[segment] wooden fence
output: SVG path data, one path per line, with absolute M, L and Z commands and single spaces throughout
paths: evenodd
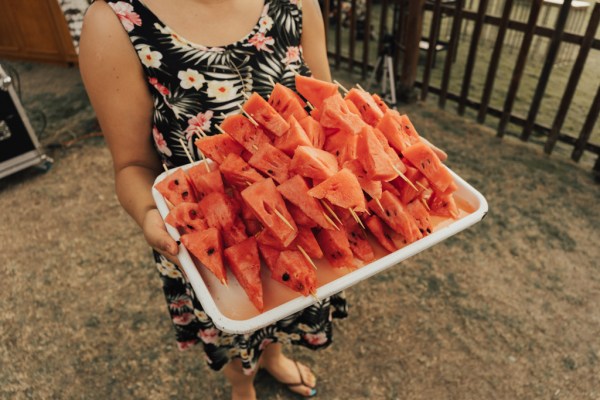
M 542 136 L 545 153 L 550 154 L 559 141 L 572 147 L 571 158 L 578 162 L 585 152 L 598 156 L 592 171 L 600 180 L 600 145 L 589 142 L 600 113 L 600 81 L 582 83 L 597 86 L 594 94 L 583 100 L 587 105 L 583 124 L 578 134 L 564 131 L 563 126 L 590 53 L 600 51 L 600 40 L 595 37 L 600 20 L 600 2 L 593 3 L 570 0 L 499 0 L 494 4 L 502 10 L 499 16 L 489 12 L 490 0 L 479 0 L 473 10 L 465 5 L 465 0 L 321 0 L 328 39 L 329 54 L 336 69 L 344 67 L 355 73 L 360 73 L 363 80 L 372 74 L 382 57 L 389 56 L 393 61 L 393 71 L 401 101 L 418 95 L 423 101 L 436 94 L 439 107 L 445 108 L 448 100 L 457 102 L 457 113 L 463 115 L 468 108 L 475 112 L 477 121 L 484 123 L 488 115 L 498 119 L 497 135 L 515 134 L 527 142 L 535 132 L 537 140 Z M 552 124 L 538 123 L 540 106 L 548 88 L 549 79 L 559 60 L 559 55 L 568 50 L 574 60 L 566 66 L 571 68 L 558 106 L 552 110 Z M 537 82 L 528 82 L 536 87 L 525 115 L 518 115 L 514 108 L 520 85 L 532 77 L 523 75 L 532 52 L 538 50 L 540 37 L 548 42 Z M 502 107 L 494 106 L 490 101 L 495 86 L 502 53 L 507 51 L 508 39 L 520 34 L 521 39 L 513 48 L 518 51 Z M 483 33 L 489 36 L 490 28 L 494 28 L 490 44 L 493 48 L 487 67 L 481 98 L 475 98 L 471 93 L 473 74 Z M 581 33 L 565 29 L 571 12 L 585 3 L 591 11 L 587 21 L 577 21 L 583 28 Z M 467 40 L 469 45 L 465 58 L 461 83 L 452 72 L 456 59 L 459 42 Z M 432 73 L 442 49 L 445 54 L 439 86 L 432 84 Z M 559 7 L 553 26 L 546 26 L 549 6 Z M 524 20 L 514 18 L 515 5 L 519 7 Z M 507 130 L 509 122 L 520 129 L 520 133 Z M 450 91 L 451 83 L 460 83 L 460 90 Z M 441 38 L 442 20 L 445 26 L 447 40 Z M 543 21 L 539 21 L 543 10 Z

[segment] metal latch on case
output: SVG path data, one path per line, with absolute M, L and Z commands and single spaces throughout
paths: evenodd
M 9 86 L 12 84 L 12 79 L 10 76 L 6 75 L 4 75 L 1 71 L 0 74 L 0 90 L 7 91 L 8 91 Z

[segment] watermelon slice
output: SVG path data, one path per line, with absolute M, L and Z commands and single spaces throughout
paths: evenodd
M 218 163 L 221 164 L 228 154 L 233 153 L 239 155 L 241 155 L 244 149 L 239 143 L 226 133 L 198 138 L 195 142 L 196 147 L 202 152 L 204 156 L 209 158 Z
M 339 169 L 337 159 L 329 152 L 308 146 L 299 146 L 295 152 L 290 165 L 290 171 L 292 172 L 311 179 L 324 180 L 334 175 Z
M 246 226 L 239 216 L 236 215 L 232 225 L 222 229 L 222 235 L 225 247 L 229 247 L 237 244 L 243 241 L 248 238 L 246 231 Z
M 336 84 L 301 75 L 296 75 L 295 81 L 296 89 L 302 96 L 312 104 L 315 108 L 320 109 L 323 101 L 327 98 L 335 94 L 338 94 L 338 87 Z
M 277 260 L 281 251 L 282 250 L 260 243 L 257 239 L 257 243 L 260 255 L 271 272 L 273 271 L 276 265 Z
M 389 158 L 391 163 L 394 167 L 397 173 L 398 172 L 404 173 L 406 170 L 406 166 L 400 157 L 397 151 L 390 146 L 388 141 L 384 134 L 377 128 L 373 128 L 373 132 L 379 141 Z
M 376 126 L 383 116 L 383 113 L 370 94 L 362 90 L 355 88 L 351 88 L 344 98 L 350 100 L 356 107 L 359 111 L 362 118 L 366 123 L 374 127 Z
M 240 156 L 230 153 L 220 165 L 219 168 L 225 179 L 230 185 L 239 189 L 244 188 L 254 183 L 264 179 L 264 177 L 244 161 Z
M 332 229 L 332 227 L 325 217 L 325 213 L 320 203 L 313 197 L 309 195 L 309 187 L 305 180 L 300 175 L 295 175 L 295 176 L 277 187 L 277 191 L 292 204 L 298 207 L 305 215 L 324 229 Z
M 407 244 L 411 243 L 421 238 L 422 235 L 413 216 L 408 211 L 405 205 L 400 202 L 397 197 L 392 194 L 388 191 L 384 191 L 380 200 L 380 203 L 383 209 L 373 199 L 369 203 L 369 207 L 393 230 L 401 235 Z
M 184 202 L 197 202 L 193 186 L 190 183 L 186 174 L 180 167 L 174 171 L 168 173 L 166 177 L 155 185 L 156 190 L 160 193 L 174 206 Z
M 298 122 L 294 116 L 290 116 L 288 121 L 290 128 L 287 132 L 280 137 L 276 138 L 274 142 L 275 147 L 279 149 L 288 155 L 293 156 L 294 152 L 298 146 L 312 146 L 312 143 L 303 128 Z
M 355 268 L 353 254 L 347 237 L 345 231 L 331 230 L 321 230 L 317 235 L 317 240 L 320 245 L 325 257 L 333 268 Z
M 249 164 L 261 172 L 273 178 L 277 183 L 281 183 L 287 180 L 289 176 L 289 171 L 291 160 L 284 152 L 269 144 L 264 144 L 248 161 Z
M 399 152 L 403 152 L 403 150 L 415 143 L 420 142 L 420 138 L 409 119 L 407 115 L 400 115 L 395 109 L 386 111 L 376 127 L 384 134 L 391 146 Z
M 445 192 L 454 181 L 450 173 L 435 153 L 429 146 L 422 142 L 418 142 L 405 149 L 402 154 L 414 166 L 427 178 L 436 191 Z
M 208 193 L 215 192 L 219 192 L 224 193 L 225 191 L 220 171 L 218 169 L 216 163 L 212 163 L 212 167 L 208 173 L 205 165 L 201 163 L 187 169 L 187 172 L 189 179 L 192 183 L 195 190 L 195 195 L 198 202 L 205 197 Z
M 226 117 L 220 125 L 221 129 L 231 136 L 235 140 L 245 148 L 249 153 L 255 153 L 264 143 L 272 143 L 269 138 L 260 127 L 256 127 L 249 119 L 240 114 L 234 114 Z
M 353 219 L 344 220 L 344 227 L 350 248 L 353 254 L 359 259 L 365 262 L 369 262 L 375 259 L 374 251 L 369 242 L 365 233 L 358 223 Z
M 269 98 L 268 102 L 284 119 L 289 121 L 290 116 L 294 116 L 299 121 L 308 116 L 308 114 L 305 109 L 306 103 L 291 89 L 279 83 L 276 83 Z
M 168 212 L 169 213 L 165 219 L 165 222 L 176 228 L 181 235 L 189 233 L 206 230 L 208 227 L 207 223 L 197 203 L 180 203 Z
M 352 113 L 339 93 L 324 100 L 320 109 L 320 119 L 319 121 L 324 128 L 335 128 L 357 135 L 366 124 L 358 115 Z
M 382 113 L 386 113 L 389 109 L 389 108 L 383 99 L 377 94 L 372 94 L 372 97 L 374 101 L 382 112 Z
M 380 199 L 382 193 L 382 183 L 376 180 L 372 180 L 367 177 L 367 171 L 363 167 L 358 159 L 354 160 L 344 163 L 344 167 L 351 171 L 356 177 L 362 189 L 372 198 Z
M 289 125 L 283 117 L 265 100 L 256 92 L 253 92 L 243 106 L 243 110 L 247 113 L 259 124 L 276 136 L 281 136 L 286 133 L 289 128 Z
M 392 165 L 391 161 L 379 140 L 371 127 L 365 127 L 362 131 L 358 138 L 357 147 L 357 154 L 360 154 L 359 159 L 363 167 L 367 172 L 368 178 L 372 180 L 381 180 L 388 181 L 393 179 L 398 176 Z
M 326 136 L 324 131 L 319 122 L 312 117 L 309 116 L 298 121 L 301 126 L 304 130 L 309 139 L 312 144 L 312 146 L 318 149 L 322 149 L 324 145 Z
M 282 242 L 284 246 L 288 246 L 295 239 L 298 230 L 286 207 L 283 199 L 278 191 L 272 179 L 267 178 L 248 187 L 241 192 L 242 197 L 255 214 L 258 219 L 265 228 L 270 229 L 273 234 Z
M 459 211 L 457 207 L 456 203 L 452 194 L 433 194 L 428 202 L 430 209 L 430 214 L 432 215 L 456 219 L 459 215 Z
M 376 215 L 372 215 L 365 220 L 365 223 L 367 227 L 384 249 L 391 253 L 397 250 L 396 246 L 392 239 L 392 232 L 390 232 L 388 227 L 384 225 L 382 221 Z
M 223 251 L 223 247 L 218 228 L 208 228 L 202 231 L 181 235 L 181 241 L 191 255 L 197 259 L 210 271 L 218 278 L 221 283 L 227 284 L 227 276 L 222 257 Z
M 280 253 L 271 272 L 271 277 L 289 288 L 306 296 L 316 292 L 316 286 L 317 280 L 315 271 L 302 254 L 298 251 L 291 250 L 287 250 Z
M 406 207 L 409 213 L 413 216 L 422 235 L 425 236 L 431 233 L 433 228 L 431 222 L 430 218 L 430 214 L 426 207 L 421 199 L 416 199 L 409 203 L 408 203 Z
M 309 195 L 319 199 L 325 199 L 334 205 L 346 209 L 350 208 L 361 212 L 366 210 L 364 194 L 356 177 L 350 170 L 343 168 L 337 173 L 314 187 L 308 191 Z
M 324 144 L 323 149 L 337 157 L 338 165 L 341 166 L 347 161 L 353 160 L 357 158 L 357 142 L 358 136 L 350 132 L 341 129 L 340 131 L 327 137 Z
M 237 217 L 237 211 L 233 200 L 229 198 L 226 194 L 218 192 L 213 192 L 205 196 L 198 204 L 201 211 L 204 216 L 209 227 L 213 227 L 222 230 L 233 226 Z
M 224 250 L 224 255 L 230 269 L 254 306 L 261 312 L 264 310 L 263 293 L 262 283 L 260 277 L 260 261 L 256 239 L 251 237 L 235 245 Z
M 344 99 L 344 101 L 346 104 L 350 112 L 362 118 L 360 111 L 354 103 L 348 99 Z
M 415 168 L 407 165 L 405 174 L 406 178 L 410 180 L 413 184 L 412 186 L 399 177 L 392 181 L 391 184 L 397 189 L 399 194 L 398 197 L 402 203 L 407 204 L 419 196 L 423 192 L 423 188 L 429 187 L 429 183 L 425 177 Z
M 287 202 L 286 205 L 290 214 L 294 220 L 297 226 L 302 226 L 312 228 L 318 227 L 318 224 L 312 219 L 305 214 L 300 208 L 289 202 Z
M 299 246 L 305 251 L 308 256 L 315 259 L 321 259 L 324 255 L 315 237 L 313 232 L 309 227 L 299 226 L 298 229 L 299 229 L 298 234 L 291 246 L 291 248 L 295 250 Z

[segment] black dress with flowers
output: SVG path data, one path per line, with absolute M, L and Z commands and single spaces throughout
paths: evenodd
M 244 94 L 257 92 L 265 98 L 271 91 L 275 81 L 294 89 L 295 74 L 309 75 L 309 70 L 303 60 L 300 42 L 302 27 L 302 13 L 301 0 L 266 0 L 260 19 L 248 35 L 235 43 L 222 47 L 208 47 L 190 42 L 168 27 L 139 0 L 108 1 L 129 36 L 142 64 L 154 102 L 152 137 L 157 151 L 169 168 L 189 162 L 181 142 L 199 160 L 193 141 L 197 133 L 211 134 L 215 124 L 219 124 L 227 114 L 239 113 L 238 106 L 244 102 Z M 240 335 L 229 334 L 216 329 L 211 320 L 203 310 L 189 283 L 177 266 L 155 252 L 155 258 L 180 349 L 186 349 L 197 343 L 203 344 L 209 366 L 218 371 L 232 358 L 239 357 L 246 372 L 252 371 L 264 346 L 274 342 L 292 343 L 314 349 L 328 346 L 332 339 L 332 318 L 346 317 L 346 301 L 341 293 L 280 321 L 250 334 Z

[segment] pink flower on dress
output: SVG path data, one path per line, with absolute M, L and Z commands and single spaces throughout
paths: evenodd
M 189 348 L 190 348 L 197 343 L 197 340 L 188 340 L 190 341 L 177 342 L 177 343 L 179 350 L 186 350 Z
M 173 322 L 177 325 L 188 325 L 194 318 L 194 314 L 192 313 L 184 313 L 180 315 L 176 315 L 172 317 Z
M 167 95 L 171 94 L 170 93 L 169 89 L 163 85 L 159 83 L 157 79 L 153 77 L 149 77 L 151 78 L 148 78 L 150 84 L 157 89 L 158 92 L 164 96 Z
M 109 3 L 118 17 L 121 23 L 127 32 L 131 32 L 134 28 L 134 26 L 141 26 L 142 22 L 140 17 L 138 13 L 133 12 L 133 5 L 123 1 L 119 1 L 115 3 Z
M 176 298 L 169 303 L 169 308 L 172 310 L 180 310 L 184 308 L 187 308 L 192 309 L 193 305 L 191 300 L 187 298 Z
M 300 56 L 301 52 L 299 46 L 288 46 L 287 49 L 286 53 L 286 57 L 282 60 L 285 64 L 295 63 L 300 61 Z
M 185 131 L 187 140 L 191 140 L 189 139 L 196 134 L 202 137 L 203 132 L 207 132 L 210 128 L 211 124 L 211 120 L 213 116 L 214 112 L 210 110 L 205 113 L 199 113 L 194 117 L 193 117 L 188 120 L 188 126 Z
M 245 46 L 255 46 L 257 50 L 266 52 L 271 53 L 274 51 L 266 46 L 272 45 L 275 43 L 273 38 L 269 36 L 265 36 L 265 33 L 259 32 L 252 37 L 248 40 L 249 44 L 245 44 Z
M 169 149 L 165 140 L 162 134 L 158 131 L 157 127 L 153 127 L 153 132 L 152 130 L 154 140 L 157 148 L 160 152 L 164 154 L 169 158 L 172 154 L 171 150 Z
M 307 333 L 303 335 L 305 340 L 310 344 L 313 345 L 321 345 L 327 342 L 327 336 L 325 332 L 321 332 L 317 334 L 313 334 Z
M 219 337 L 219 332 L 217 329 L 213 328 L 209 328 L 204 330 L 200 329 L 198 335 L 203 342 L 207 344 L 215 343 L 218 341 Z

